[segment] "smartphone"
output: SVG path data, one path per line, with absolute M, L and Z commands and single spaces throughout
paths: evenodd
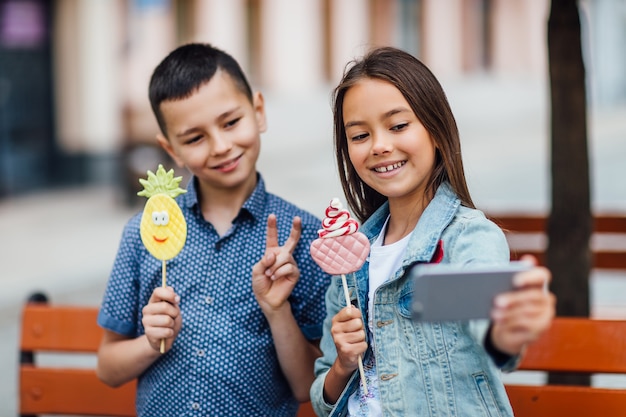
M 490 266 L 475 266 L 467 265 L 463 266 L 446 264 L 417 264 L 407 272 L 413 282 L 413 292 L 411 304 L 412 319 L 419 321 L 462 321 L 474 319 L 488 319 L 493 305 L 493 300 L 496 295 L 513 290 L 513 275 L 531 268 L 530 263 L 515 261 L 506 265 Z

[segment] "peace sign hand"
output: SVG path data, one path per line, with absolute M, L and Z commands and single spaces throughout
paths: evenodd
M 269 214 L 267 221 L 266 248 L 263 258 L 252 268 L 252 288 L 258 302 L 265 315 L 290 305 L 286 302 L 300 276 L 300 272 L 293 256 L 293 252 L 301 236 L 301 217 L 294 217 L 289 237 L 283 246 L 279 246 L 277 224 L 277 220 L 275 214 Z

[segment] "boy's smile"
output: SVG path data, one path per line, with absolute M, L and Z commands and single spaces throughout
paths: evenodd
M 237 169 L 236 168 L 241 157 L 241 154 L 240 156 L 213 167 L 213 169 L 218 170 L 222 172 L 229 172 L 235 169 Z
M 228 74 L 218 70 L 211 80 L 200 87 L 188 97 L 178 100 L 165 101 L 161 103 L 161 110 L 168 130 L 168 138 L 159 135 L 159 142 L 179 166 L 188 168 L 198 179 L 202 188 L 213 190 L 224 190 L 251 192 L 256 184 L 256 163 L 260 150 L 260 133 L 265 131 L 266 125 L 263 98 L 260 93 L 255 93 L 251 104 L 246 95 L 239 90 Z

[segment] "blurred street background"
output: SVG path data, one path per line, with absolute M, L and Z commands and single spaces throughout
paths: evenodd
M 266 100 L 269 126 L 263 137 L 259 167 L 269 190 L 320 216 L 332 197 L 344 198 L 337 178 L 332 145 L 331 94 L 345 63 L 376 43 L 394 45 L 414 53 L 430 67 L 444 86 L 460 129 L 466 174 L 475 204 L 486 212 L 547 213 L 550 209 L 550 124 L 546 40 L 549 0 L 194 0 L 0 0 L 0 229 L 3 242 L 0 251 L 0 362 L 0 416 L 16 415 L 19 310 L 32 291 L 44 291 L 54 303 L 99 305 L 124 224 L 132 214 L 143 208 L 146 199 L 136 196 L 139 178 L 159 163 L 175 168 L 154 145 L 155 125 L 146 95 L 151 70 L 172 48 L 189 41 L 211 42 L 236 56 Z M 580 2 L 588 95 L 588 136 L 593 211 L 626 214 L 626 0 L 589 0 Z M 592 316 L 626 318 L 626 273 L 594 272 L 591 278 Z M 600 385 L 622 384 L 606 377 Z

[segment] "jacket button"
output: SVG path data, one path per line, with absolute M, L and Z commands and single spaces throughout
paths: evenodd
M 387 320 L 383 321 L 378 321 L 376 324 L 378 328 L 380 328 L 390 324 L 393 323 L 393 320 Z
M 381 380 L 384 381 L 390 380 L 396 377 L 399 374 L 384 374 L 382 375 L 381 376 Z

